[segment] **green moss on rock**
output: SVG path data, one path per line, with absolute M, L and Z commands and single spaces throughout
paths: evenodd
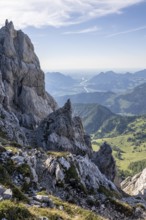
M 28 200 L 27 196 L 24 195 L 24 194 L 18 187 L 11 183 L 10 184 L 9 182 L 8 187 L 10 187 L 13 193 L 13 199 L 18 200 L 16 201 L 21 201 L 25 203 L 28 203 L 29 202 L 29 198 Z
M 5 166 L 6 169 L 10 176 L 11 175 L 16 171 L 16 165 L 13 160 L 9 159 L 7 159 Z
M 13 194 L 13 199 L 16 199 L 18 201 L 28 202 L 29 201 L 28 199 L 19 188 L 12 183 L 11 180 L 10 176 L 8 172 L 5 167 L 4 168 L 1 164 L 0 167 L 0 183 L 6 187 L 6 188 L 10 188 L 12 190 Z
M 52 151 L 48 151 L 47 154 L 53 156 L 57 158 L 64 157 L 64 158 L 68 156 L 69 154 L 69 152 L 60 151 L 58 152 Z
M 69 220 L 102 220 L 105 219 L 100 216 L 92 212 L 93 211 L 86 210 L 82 208 L 81 208 L 76 205 L 66 202 L 65 202 L 58 198 L 53 196 L 50 196 L 50 197 L 55 205 L 57 206 L 55 207 L 63 206 L 64 214 L 65 212 L 68 216 L 68 218 L 64 218 L 62 219 Z
M 119 200 L 110 198 L 109 201 L 112 206 L 113 206 L 116 211 L 122 213 L 126 216 L 129 217 L 127 216 L 132 216 L 134 212 L 134 208 L 128 204 Z
M 32 175 L 31 170 L 28 164 L 24 163 L 26 164 L 23 164 L 17 167 L 17 172 L 22 174 L 23 176 L 32 178 Z
M 114 197 L 118 199 L 119 197 L 120 199 L 120 195 L 116 192 L 111 189 L 109 190 L 103 186 L 101 184 L 98 190 L 98 192 L 103 194 L 107 197 L 109 197 L 113 198 Z
M 1 165 L 0 166 L 0 183 L 3 184 L 7 184 L 5 183 L 10 182 L 10 176 L 6 169 Z
M 75 179 L 73 180 L 79 181 L 80 179 L 77 172 L 76 168 L 74 164 L 71 164 L 70 168 L 67 170 L 66 171 L 66 178 L 69 182 L 70 179 Z
M 0 127 L 0 137 L 6 139 L 4 138 L 8 138 L 7 137 L 6 131 L 5 133 Z

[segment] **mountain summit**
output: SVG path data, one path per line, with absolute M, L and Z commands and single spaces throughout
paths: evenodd
M 20 30 L 16 31 L 12 22 L 8 22 L 6 19 L 5 26 L 0 29 L 0 61 L 1 93 L 1 97 L 0 102 L 5 105 L 6 108 L 12 111 L 17 113 L 21 113 L 21 117 L 22 125 L 27 124 L 29 126 L 30 121 L 34 120 L 36 123 L 42 119 L 57 108 L 57 105 L 54 100 L 50 95 L 46 93 L 45 89 L 44 78 L 44 74 L 40 67 L 40 64 L 38 58 L 35 53 L 33 45 L 29 37 Z

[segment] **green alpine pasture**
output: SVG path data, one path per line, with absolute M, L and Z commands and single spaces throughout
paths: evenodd
M 98 132 L 100 133 L 101 131 L 97 131 L 95 135 L 92 135 L 92 146 L 94 151 L 97 151 L 100 147 L 100 145 L 104 142 L 106 142 L 110 144 L 113 150 L 113 155 L 116 161 L 117 165 L 119 169 L 125 171 L 129 171 L 132 175 L 136 165 L 140 168 L 136 170 L 138 171 L 142 171 L 141 170 L 146 167 L 146 161 L 145 163 L 146 157 L 146 116 L 140 116 L 135 118 L 135 120 L 129 123 L 125 126 L 125 123 L 124 126 L 126 129 L 120 133 L 119 130 L 117 133 L 118 125 L 116 126 L 104 136 L 104 132 L 102 136 L 102 138 L 98 138 Z

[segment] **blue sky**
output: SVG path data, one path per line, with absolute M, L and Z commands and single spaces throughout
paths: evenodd
M 51 71 L 75 69 L 116 69 L 141 69 L 146 68 L 146 0 L 28 0 L 1 0 L 0 5 L 1 10 L 0 19 L 0 25 L 2 26 L 6 18 L 13 21 L 16 28 L 22 30 L 29 35 L 35 47 L 35 50 L 40 60 L 41 65 L 43 69 Z

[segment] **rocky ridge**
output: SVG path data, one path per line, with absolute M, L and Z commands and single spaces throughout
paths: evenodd
M 72 118 L 72 108 L 69 100 L 62 108 L 58 109 L 57 105 L 53 98 L 45 92 L 44 81 L 44 74 L 40 68 L 39 60 L 35 54 L 33 46 L 29 38 L 21 31 L 16 31 L 12 22 L 6 21 L 5 26 L 0 29 L 0 131 L 0 196 L 1 200 L 0 205 L 0 218 L 11 219 L 12 214 L 16 213 L 14 219 L 39 219 L 48 219 L 53 217 L 58 220 L 63 219 L 92 219 L 96 220 L 103 219 L 144 219 L 144 214 L 143 209 L 145 202 L 139 209 L 135 200 L 124 200 L 122 192 L 115 186 L 113 182 L 115 175 L 115 163 L 111 154 L 111 148 L 105 144 L 98 153 L 94 153 L 91 148 L 90 137 L 85 134 L 81 121 L 79 117 Z M 78 212 L 72 213 L 72 209 L 78 210 Z M 75 208 L 71 203 L 78 205 Z M 23 214 L 20 218 L 20 209 Z M 54 214 L 52 214 L 52 208 L 54 208 Z M 15 202 L 24 203 L 19 205 Z
M 114 184 L 103 175 L 95 164 L 90 161 L 88 157 L 76 156 L 67 152 L 47 152 L 36 149 L 24 148 L 19 145 L 17 146 L 1 138 L 2 145 L 0 149 L 0 190 L 0 195 L 1 201 L 9 199 L 15 204 L 15 201 L 29 204 L 30 209 L 35 208 L 39 209 L 48 208 L 52 208 L 56 210 L 64 210 L 66 206 L 63 201 L 67 201 L 70 203 L 75 204 L 85 209 L 91 210 L 96 214 L 93 219 L 126 219 L 124 220 L 133 219 L 143 219 L 144 214 L 143 210 L 145 207 L 145 202 L 139 199 L 126 198 L 124 199 Z M 61 199 L 58 206 L 55 198 L 59 198 Z M 49 219 L 50 215 L 45 212 L 45 217 Z M 33 219 L 41 219 L 41 214 L 40 217 L 36 217 Z M 141 203 L 141 206 L 137 205 Z
M 13 23 L 6 20 L 5 26 L 0 29 L 0 103 L 7 111 L 9 113 L 13 112 L 15 114 L 19 121 L 20 126 L 28 128 L 34 127 L 38 122 L 56 109 L 57 105 L 53 98 L 45 91 L 44 74 L 41 69 L 39 61 L 34 51 L 34 48 L 29 37 L 20 30 L 16 31 L 14 28 Z
M 127 177 L 121 184 L 122 189 L 127 193 L 131 195 L 142 196 L 140 197 L 146 198 L 146 169 L 143 170 L 143 171 L 139 173 L 132 177 Z
M 82 124 L 81 119 L 78 117 L 72 117 L 72 109 L 71 105 L 70 100 L 68 100 L 63 107 L 50 114 L 49 115 L 49 116 L 42 121 L 36 131 L 37 143 L 37 145 L 43 147 L 43 148 L 48 150 L 67 151 L 77 154 L 79 154 L 83 155 L 87 154 L 91 156 L 92 151 L 91 147 L 90 136 L 86 134 L 85 133 Z

